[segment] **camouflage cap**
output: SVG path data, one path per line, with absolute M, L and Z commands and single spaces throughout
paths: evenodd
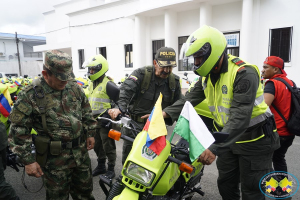
M 45 58 L 44 62 L 45 67 L 51 71 L 55 76 L 57 78 L 62 81 L 67 81 L 75 78 L 72 67 L 72 60 L 70 56 L 62 51 L 58 50 L 50 50 L 52 51 L 47 51 L 45 54 Z
M 171 66 L 176 67 L 176 54 L 174 49 L 169 47 L 161 47 L 161 48 L 157 50 L 157 52 L 155 56 L 155 58 L 157 61 L 159 66 L 162 67 Z

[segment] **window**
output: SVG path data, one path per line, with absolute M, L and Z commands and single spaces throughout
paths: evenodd
M 284 27 L 286 28 L 270 29 L 269 35 L 270 34 L 269 54 L 269 56 L 277 56 L 283 59 L 285 63 L 286 62 L 290 62 L 291 61 L 291 57 L 292 37 L 292 27 Z
M 79 62 L 79 69 L 83 69 L 82 64 L 83 66 L 84 60 L 84 49 L 80 49 L 78 50 Z
M 132 44 L 125 44 L 125 68 L 132 68 L 133 66 L 133 49 Z
M 181 36 L 183 37 L 178 37 L 178 71 L 192 71 L 192 69 L 194 61 L 193 57 L 187 58 L 185 56 L 185 52 L 187 47 L 185 43 L 189 36 Z
M 165 46 L 165 40 L 154 40 L 156 41 L 152 41 L 152 47 L 153 61 L 155 58 L 155 56 L 158 49 L 160 49 L 160 48 Z
M 234 56 L 239 56 L 239 45 L 240 39 L 239 41 L 240 32 L 232 32 L 228 33 L 224 33 L 225 37 L 227 41 L 227 54 L 230 54 Z
M 98 50 L 97 54 L 101 54 L 106 60 L 107 58 L 106 51 L 106 47 L 99 47 L 97 48 Z

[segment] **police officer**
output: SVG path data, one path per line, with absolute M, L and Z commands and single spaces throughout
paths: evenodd
M 136 69 L 124 82 L 121 86 L 120 91 L 120 97 L 118 103 L 119 107 L 124 111 L 129 110 L 132 119 L 138 123 L 142 128 L 148 118 L 144 116 L 150 114 L 160 93 L 163 95 L 162 108 L 169 106 L 182 97 L 180 84 L 178 76 L 172 73 L 173 67 L 176 67 L 176 54 L 173 48 L 163 47 L 158 49 L 153 62 L 154 66 L 148 66 Z M 132 143 L 124 140 L 122 156 L 122 163 L 124 163 L 132 147 Z M 112 109 L 109 113 L 113 119 L 120 114 L 120 109 Z M 134 137 L 130 131 L 124 128 L 121 133 L 133 137 Z M 166 123 L 171 123 L 167 119 Z
M 100 116 L 111 118 L 110 117 L 107 112 L 111 107 L 111 98 L 107 92 L 108 91 L 113 89 L 113 88 L 119 91 L 118 87 L 115 85 L 110 77 L 105 75 L 109 68 L 107 60 L 101 55 L 96 55 L 91 58 L 85 62 L 84 67 L 88 67 L 88 77 L 92 82 L 88 88 L 89 92 L 88 97 L 92 110 L 93 116 L 96 118 Z M 106 173 L 105 176 L 111 179 L 115 176 L 114 168 L 116 159 L 116 150 L 115 141 L 107 136 L 110 128 L 106 121 L 102 120 L 98 120 L 98 125 L 96 130 L 95 141 L 95 145 L 94 150 L 98 158 L 98 163 L 97 167 L 93 171 L 93 176 Z M 105 165 L 107 157 L 108 161 L 108 165 L 107 172 Z
M 94 136 L 97 121 L 93 117 L 89 102 L 79 85 L 74 82 L 74 75 L 72 69 L 72 61 L 70 56 L 63 52 L 58 50 L 52 50 L 45 53 L 44 64 L 42 74 L 44 76 L 34 80 L 33 83 L 20 92 L 9 117 L 11 121 L 10 134 L 10 144 L 12 151 L 18 155 L 25 166 L 26 173 L 31 176 L 39 177 L 43 176 L 43 179 L 46 190 L 46 199 L 69 199 L 69 194 L 75 199 L 88 199 L 93 200 L 92 190 L 93 186 L 91 168 L 91 162 L 87 151 L 94 148 Z M 35 138 L 36 158 L 31 153 L 31 149 L 32 137 L 30 132 L 33 127 L 39 135 Z
M 227 42 L 223 34 L 216 29 L 208 26 L 203 26 L 191 34 L 187 40 L 188 48 L 186 52 L 186 56 L 194 56 L 194 72 L 202 77 L 185 97 L 169 107 L 165 108 L 163 113 L 164 117 L 170 117 L 176 121 L 186 100 L 190 101 L 194 106 L 198 104 L 206 98 L 207 99 L 209 108 L 213 116 L 215 131 L 220 131 L 229 133 L 229 137 L 222 143 L 218 144 L 213 144 L 200 155 L 199 159 L 203 164 L 210 165 L 218 155 L 217 164 L 219 172 L 218 183 L 219 192 L 224 200 L 233 200 L 240 199 L 239 183 L 241 183 L 242 197 L 243 200 L 261 200 L 266 198 L 259 188 L 259 181 L 271 168 L 273 151 L 279 147 L 278 135 L 272 114 L 264 101 L 262 86 L 260 82 L 260 72 L 256 66 L 244 61 L 239 58 L 226 53 Z
M 18 200 L 19 198 L 18 196 L 17 198 L 15 191 L 10 184 L 6 182 L 4 175 L 4 171 L 6 168 L 6 149 L 8 141 L 7 140 L 7 135 L 5 126 L 1 121 L 0 123 L 0 200 Z

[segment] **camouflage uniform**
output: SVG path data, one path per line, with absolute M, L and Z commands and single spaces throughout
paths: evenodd
M 72 62 L 70 57 L 62 52 L 54 50 L 46 53 L 45 60 L 45 67 L 49 69 L 55 77 L 63 81 L 69 81 L 63 90 L 55 90 L 48 85 L 44 77 L 40 78 L 40 86 L 44 92 L 46 103 L 46 117 L 47 133 L 45 133 L 42 123 L 41 110 L 37 101 L 36 92 L 33 85 L 28 86 L 25 90 L 19 93 L 18 99 L 13 108 L 10 117 L 12 123 L 10 129 L 10 142 L 13 152 L 20 157 L 22 162 L 26 165 L 36 162 L 35 158 L 31 153 L 31 147 L 32 139 L 30 131 L 33 127 L 37 131 L 38 137 L 42 136 L 47 137 L 53 141 L 60 141 L 64 144 L 71 141 L 79 141 L 76 147 L 67 147 L 62 145 L 61 153 L 54 155 L 50 154 L 51 148 L 48 152 L 47 162 L 42 169 L 44 173 L 43 179 L 46 187 L 46 199 L 68 199 L 70 193 L 73 199 L 94 199 L 92 192 L 93 187 L 92 183 L 91 168 L 91 164 L 86 145 L 85 139 L 78 140 L 79 137 L 83 138 L 85 127 L 87 130 L 87 137 L 93 137 L 95 133 L 96 121 L 93 117 L 88 100 L 80 87 L 72 81 L 74 77 L 72 70 Z

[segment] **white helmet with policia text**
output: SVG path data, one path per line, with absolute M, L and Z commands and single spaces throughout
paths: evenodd
M 88 74 L 87 72 L 88 77 L 91 81 L 95 81 L 96 80 L 108 71 L 108 69 L 109 69 L 107 60 L 100 54 L 95 56 L 94 56 L 85 61 L 82 67 L 84 68 L 88 68 Z M 91 73 L 92 69 L 94 72 L 95 73 Z

